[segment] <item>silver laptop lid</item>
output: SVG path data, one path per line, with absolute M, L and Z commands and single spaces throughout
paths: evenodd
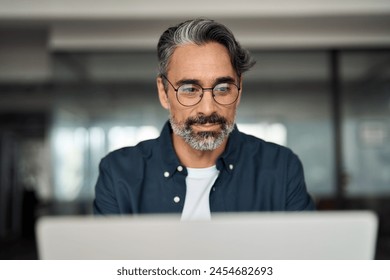
M 378 222 L 376 215 L 367 211 L 357 212 L 251 213 L 213 215 L 212 221 L 180 222 L 180 216 L 162 215 L 94 217 L 89 216 L 63 217 L 44 217 L 37 222 L 37 237 L 39 257 L 43 259 L 155 259 L 267 259 L 271 260 L 288 259 L 338 259 L 374 259 Z

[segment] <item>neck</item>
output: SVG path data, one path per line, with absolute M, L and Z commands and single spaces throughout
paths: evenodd
M 209 167 L 215 165 L 218 158 L 221 155 L 225 148 L 227 143 L 227 138 L 217 149 L 209 151 L 202 151 L 193 149 L 190 145 L 186 143 L 182 137 L 178 136 L 173 133 L 172 137 L 173 141 L 173 146 L 176 153 L 181 163 L 185 166 L 191 168 L 204 168 Z

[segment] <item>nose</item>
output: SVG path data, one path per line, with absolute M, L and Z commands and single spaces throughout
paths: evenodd
M 210 115 L 210 114 L 215 112 L 216 110 L 216 103 L 213 97 L 213 92 L 212 88 L 205 88 L 203 91 L 203 95 L 202 99 L 198 105 L 199 112 L 204 114 L 206 115 Z

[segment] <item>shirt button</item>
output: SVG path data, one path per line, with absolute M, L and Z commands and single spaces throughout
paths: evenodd
M 173 199 L 173 200 L 175 203 L 179 203 L 180 201 L 180 197 L 179 196 L 175 196 Z
M 170 176 L 169 172 L 165 171 L 167 172 L 164 172 L 164 177 L 168 178 Z
M 230 170 L 233 170 L 234 167 L 233 164 L 230 164 L 229 167 Z
M 183 167 L 182 166 L 178 166 L 177 169 L 179 172 L 183 171 Z

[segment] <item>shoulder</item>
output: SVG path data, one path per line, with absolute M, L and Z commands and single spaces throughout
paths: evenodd
M 149 158 L 153 154 L 153 150 L 156 146 L 159 140 L 155 139 L 143 141 L 134 146 L 124 147 L 113 151 L 109 153 L 102 159 L 102 163 L 105 164 L 113 165 L 120 164 L 118 165 L 124 164 L 128 165 L 131 164 L 135 164 L 145 160 Z
M 295 156 L 295 155 L 290 148 L 271 142 L 268 142 L 264 140 L 251 135 L 246 134 L 239 131 L 240 137 L 242 140 L 243 146 L 245 150 L 252 151 L 252 153 L 260 153 L 264 155 L 283 156 Z
M 264 168 L 268 168 L 282 170 L 289 170 L 292 168 L 301 168 L 301 164 L 300 160 L 296 154 L 289 148 L 275 143 L 265 141 L 265 140 L 249 135 L 240 132 L 241 144 L 240 146 L 239 157 L 246 160 L 250 160 L 254 163 L 260 164 Z

